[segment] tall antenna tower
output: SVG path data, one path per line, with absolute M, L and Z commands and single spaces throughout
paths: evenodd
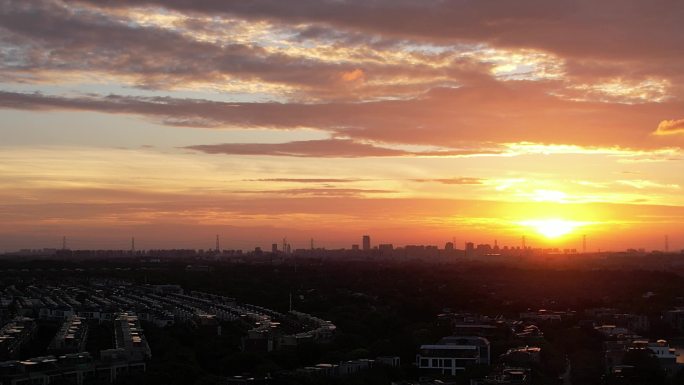
M 669 236 L 667 235 L 665 235 L 665 252 L 668 252 L 669 250 Z
M 314 250 L 314 240 L 312 237 L 310 241 L 310 246 L 311 250 Z
M 67 247 L 66 236 L 63 236 L 62 241 L 62 250 L 66 250 Z
M 131 240 L 131 254 L 135 254 L 135 237 L 132 237 Z
M 215 250 L 216 252 L 220 252 L 220 247 L 219 236 L 217 233 L 216 237 L 216 241 Z
M 283 252 L 286 256 L 287 254 L 287 239 L 284 237 L 282 241 Z

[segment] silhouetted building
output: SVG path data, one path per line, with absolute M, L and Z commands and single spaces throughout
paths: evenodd
M 36 357 L 21 361 L 12 361 L 0 362 L 0 384 L 47 384 L 54 383 L 79 385 L 94 384 L 108 384 L 115 383 L 118 377 L 144 372 L 146 368 L 145 362 L 133 361 L 116 358 L 104 358 L 98 361 L 94 360 L 87 352 L 57 356 Z
M 391 256 L 393 253 L 393 249 L 394 249 L 392 244 L 381 244 L 378 246 L 378 250 L 379 250 L 381 255 L 386 256 Z
M 517 367 L 528 367 L 539 363 L 541 356 L 541 349 L 538 347 L 534 347 L 526 346 L 524 347 L 510 349 L 504 354 L 500 357 L 500 361 L 510 366 Z
M 490 365 L 490 343 L 486 338 L 470 336 L 455 336 L 442 338 L 437 344 L 427 345 L 421 345 L 416 358 L 416 363 L 419 369 L 426 373 L 445 375 L 454 375 L 458 372 L 463 371 L 469 366 L 479 364 Z
M 371 249 L 371 244 L 370 237 L 369 235 L 365 235 L 362 237 L 362 241 L 363 251 L 370 251 Z
M 400 367 L 401 365 L 400 357 L 398 356 L 380 356 L 375 359 L 375 363 L 392 367 Z
M 64 322 L 61 327 L 52 340 L 48 348 L 48 353 L 55 355 L 70 353 L 79 353 L 85 351 L 88 333 L 88 326 L 86 322 L 83 318 L 76 316 L 69 316 Z
M 115 344 L 116 348 L 107 350 L 101 352 L 102 358 L 108 353 L 114 356 L 122 356 L 129 360 L 142 361 L 151 358 L 151 350 L 145 338 L 137 316 L 130 313 L 120 313 L 115 320 Z
M 470 242 L 467 242 L 465 245 L 465 255 L 469 257 L 471 257 L 475 255 L 475 248 L 474 243 Z
M 0 359 L 5 359 L 14 358 L 18 356 L 22 348 L 32 340 L 36 332 L 37 328 L 36 324 L 32 318 L 18 317 L 3 326 L 0 330 Z

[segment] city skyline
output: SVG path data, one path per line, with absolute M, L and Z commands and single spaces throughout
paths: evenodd
M 228 238 L 225 247 L 220 234 L 216 234 L 213 239 L 214 245 L 210 247 L 203 244 L 196 246 L 187 242 L 167 242 L 164 247 L 154 246 L 136 245 L 136 237 L 130 237 L 127 244 L 121 240 L 103 243 L 99 240 L 73 239 L 63 236 L 59 239 L 59 243 L 52 246 L 0 250 L 0 253 L 32 252 L 68 250 L 98 250 L 127 251 L 133 253 L 157 250 L 191 250 L 211 252 L 237 251 L 251 253 L 257 250 L 264 253 L 283 254 L 321 250 L 333 251 L 338 250 L 358 251 L 364 253 L 382 251 L 388 247 L 392 250 L 419 247 L 433 248 L 437 250 L 467 252 L 469 247 L 484 247 L 491 251 L 516 250 L 544 251 L 555 250 L 571 254 L 584 253 L 618 253 L 627 251 L 645 253 L 649 252 L 679 254 L 684 253 L 684 249 L 671 248 L 669 235 L 665 235 L 660 246 L 652 249 L 641 247 L 627 247 L 612 249 L 602 249 L 592 244 L 585 234 L 581 234 L 577 240 L 572 237 L 564 237 L 562 241 L 551 243 L 542 241 L 538 238 L 523 235 L 517 239 L 504 239 L 503 243 L 499 239 L 487 240 L 479 240 L 469 239 L 457 240 L 456 237 L 436 243 L 398 242 L 387 239 L 378 240 L 368 235 L 360 236 L 361 243 L 350 239 L 350 243 L 327 243 L 313 238 L 292 240 L 285 237 L 278 242 L 270 242 L 250 244 L 243 240 L 232 241 Z M 368 246 L 364 245 L 368 238 Z
M 361 236 L 368 233 L 376 243 L 443 245 L 456 237 L 458 248 L 465 242 L 519 244 L 523 235 L 532 246 L 582 249 L 585 234 L 589 250 L 622 250 L 630 248 L 684 250 L 684 105 L 683 4 L 666 2 L 612 1 L 598 3 L 586 0 L 560 3 L 525 0 L 514 4 L 488 1 L 287 1 L 184 1 L 0 0 L 0 251 L 60 246 L 64 235 L 81 248 L 127 248 L 134 236 L 137 248 L 212 248 L 217 233 L 224 248 L 266 249 L 286 236 L 295 247 L 307 248 L 312 237 L 321 248 L 362 245 Z

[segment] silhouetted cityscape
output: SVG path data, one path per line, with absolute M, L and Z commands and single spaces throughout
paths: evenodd
M 371 234 L 361 237 L 361 247 L 327 250 L 310 242 L 308 248 L 292 248 L 286 239 L 265 251 L 258 247 L 249 251 L 222 249 L 219 236 L 208 250 L 138 250 L 132 238 L 130 250 L 80 250 L 62 249 L 26 250 L 3 254 L 0 262 L 0 384 L 46 383 L 93 384 L 143 383 L 304 384 L 593 384 L 678 384 L 684 374 L 684 302 L 684 256 L 680 253 L 638 251 L 587 253 L 571 249 L 513 247 L 466 242 L 461 250 L 448 241 L 443 246 L 372 244 Z

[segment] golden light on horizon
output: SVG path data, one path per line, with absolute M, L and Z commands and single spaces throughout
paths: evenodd
M 533 196 L 533 200 L 540 202 L 552 202 L 563 203 L 567 198 L 567 194 L 561 191 L 549 190 L 535 190 Z
M 584 222 L 573 221 L 561 219 L 541 219 L 539 220 L 531 220 L 520 222 L 521 225 L 529 227 L 536 231 L 539 234 L 550 239 L 555 239 L 571 233 L 577 228 L 584 225 Z

